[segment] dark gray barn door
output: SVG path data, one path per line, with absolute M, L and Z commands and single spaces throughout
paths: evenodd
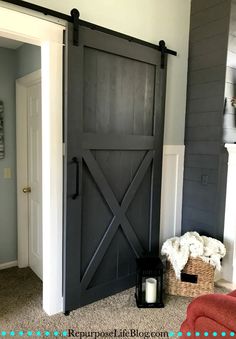
M 65 136 L 66 149 L 65 188 L 66 193 L 65 210 L 64 261 L 64 309 L 68 311 L 115 293 L 134 285 L 135 279 L 135 258 L 148 251 L 158 251 L 161 177 L 165 84 L 165 70 L 160 68 L 160 52 L 151 48 L 139 45 L 111 35 L 86 28 L 80 26 L 79 47 L 73 46 L 73 30 L 71 26 L 69 33 L 67 52 L 67 107 Z

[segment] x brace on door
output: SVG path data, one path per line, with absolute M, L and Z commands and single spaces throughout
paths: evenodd
M 81 282 L 82 289 L 86 289 L 104 256 L 120 224 L 137 258 L 145 251 L 144 250 L 132 227 L 125 214 L 139 187 L 147 170 L 151 164 L 153 159 L 153 151 L 151 150 L 147 153 L 136 173 L 136 174 L 125 195 L 121 204 L 119 204 L 107 181 L 97 163 L 90 150 L 84 150 L 83 154 L 83 158 L 98 187 L 103 195 L 106 201 L 114 215 L 114 216 L 104 235 L 85 272 Z

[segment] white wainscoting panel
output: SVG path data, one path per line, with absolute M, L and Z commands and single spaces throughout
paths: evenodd
M 181 233 L 182 211 L 182 200 L 183 184 L 184 162 L 184 157 L 185 145 L 164 145 L 163 154 L 163 163 L 162 186 L 161 204 L 160 241 L 160 250 L 164 241 L 169 238 L 175 236 L 179 236 Z
M 236 181 L 236 144 L 226 144 L 225 146 L 229 154 L 228 163 L 227 185 L 226 196 L 225 215 L 224 232 L 224 244 L 226 247 L 226 255 L 223 260 L 222 265 L 222 278 L 231 283 L 236 283 L 236 212 L 235 203 Z

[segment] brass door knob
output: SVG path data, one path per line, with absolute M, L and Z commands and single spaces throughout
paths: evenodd
M 26 193 L 30 193 L 31 191 L 31 187 L 25 187 L 24 189 L 23 187 L 23 192 Z

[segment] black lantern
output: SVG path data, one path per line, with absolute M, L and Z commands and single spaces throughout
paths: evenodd
M 136 290 L 135 295 L 136 303 L 139 308 L 160 308 L 164 307 L 163 298 L 163 269 L 164 267 L 162 262 L 159 257 L 151 256 L 144 256 L 146 257 L 137 258 L 136 261 L 137 267 Z

